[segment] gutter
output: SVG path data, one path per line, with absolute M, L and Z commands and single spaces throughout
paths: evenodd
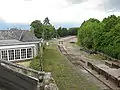
M 20 42 L 8 44 L 0 44 L 0 46 L 9 46 L 16 45 L 20 45 L 33 44 L 37 44 L 42 42 L 40 41 L 37 41 L 33 42 Z

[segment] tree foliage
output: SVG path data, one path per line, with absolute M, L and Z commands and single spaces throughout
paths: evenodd
M 35 35 L 37 38 L 41 38 L 42 36 L 43 29 L 42 26 L 43 25 L 40 20 L 36 20 L 32 22 L 30 26 L 31 26 L 32 31 Z
M 73 28 L 69 28 L 68 31 L 68 35 L 77 35 L 78 29 L 80 28 L 74 27 Z
M 37 38 L 40 38 L 47 39 L 47 40 L 52 38 L 55 37 L 56 32 L 54 26 L 53 27 L 51 23 L 50 25 L 50 21 L 48 17 L 46 17 L 43 22 L 42 24 L 40 20 L 36 20 L 32 22 L 30 26 L 31 26 L 31 31 L 32 29 L 34 33 Z
M 59 27 L 57 30 L 58 35 L 61 37 L 69 36 L 68 35 L 68 33 L 67 28 L 65 28 Z
M 71 35 L 77 35 L 77 32 L 79 28 L 74 27 L 76 28 L 68 28 L 70 29 L 59 27 L 57 30 L 57 34 L 61 37 L 63 37 Z
M 55 37 L 55 30 L 54 25 L 53 27 L 50 23 L 49 25 L 44 25 L 44 39 L 50 40 L 51 38 Z
M 78 43 L 84 47 L 90 49 L 104 53 L 114 58 L 119 59 L 120 59 L 120 17 L 116 17 L 115 15 L 112 15 L 108 17 L 103 19 L 104 20 L 100 22 L 99 20 L 95 19 L 92 18 L 88 20 L 83 22 L 81 25 L 81 26 L 78 31 Z
M 48 17 L 46 17 L 43 22 L 44 25 L 50 25 L 50 21 Z
M 110 15 L 112 16 L 108 16 L 108 17 L 103 19 L 103 21 L 102 22 L 106 25 L 104 27 L 106 31 L 108 31 L 112 29 L 113 27 L 114 29 L 114 27 L 117 23 L 117 17 L 114 15 Z

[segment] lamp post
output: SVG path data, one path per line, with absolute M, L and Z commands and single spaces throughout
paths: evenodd
M 43 64 L 44 56 L 43 58 L 44 50 L 44 42 L 45 44 L 44 39 L 45 39 L 44 34 L 44 27 L 43 25 L 43 30 L 42 34 L 41 43 L 40 56 L 40 61 L 41 71 L 43 71 Z
M 42 37 L 41 43 L 40 56 L 40 61 L 41 71 L 43 71 L 43 59 L 44 61 L 43 57 L 43 53 L 44 53 L 43 49 L 44 45 L 44 41 Z

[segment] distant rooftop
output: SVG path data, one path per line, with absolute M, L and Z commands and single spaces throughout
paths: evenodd
M 18 41 L 22 41 L 22 42 L 33 42 L 33 41 L 39 41 L 39 39 L 37 37 L 35 37 L 35 35 L 31 32 L 29 30 L 0 30 L 0 40 L 5 40 L 5 43 L 7 43 L 7 41 L 6 40 L 13 40 L 14 41 L 17 42 L 17 39 Z M 8 41 L 8 42 L 12 42 L 12 41 Z M 16 41 L 15 40 L 16 40 Z

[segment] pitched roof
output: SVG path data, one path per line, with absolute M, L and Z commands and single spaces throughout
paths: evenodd
M 30 42 L 28 41 L 32 42 L 30 41 L 36 41 L 41 40 L 37 38 L 34 34 L 29 31 L 22 33 L 20 40 L 21 41 L 26 42 L 24 41 Z
M 35 38 L 35 35 L 28 30 L 0 30 L 0 40 L 17 40 L 25 42 L 40 41 L 39 40 L 36 36 Z
M 0 40 L 0 45 L 5 45 L 9 44 L 20 43 L 22 41 L 14 40 Z

